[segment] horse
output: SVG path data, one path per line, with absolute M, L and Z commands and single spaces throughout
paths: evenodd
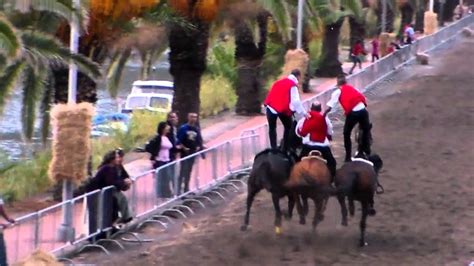
M 289 189 L 290 189 L 297 204 L 297 208 L 300 219 L 300 224 L 305 224 L 305 217 L 308 213 L 308 198 L 311 198 L 315 204 L 315 213 L 312 224 L 314 232 L 316 230 L 316 226 L 324 219 L 324 214 L 329 196 L 335 194 L 335 188 L 331 187 L 332 179 L 331 174 L 326 164 L 327 162 L 322 158 L 322 154 L 318 151 L 312 151 L 307 157 L 303 157 L 301 161 L 295 164 L 291 172 L 289 179 L 285 185 Z M 300 195 L 303 202 L 303 207 L 299 197 Z
M 275 211 L 275 219 L 274 223 L 275 227 L 275 231 L 277 235 L 281 234 L 281 220 L 282 214 L 279 203 L 280 198 L 287 196 L 288 198 L 288 217 L 291 218 L 294 206 L 294 200 L 289 191 L 284 185 L 287 181 L 291 170 L 295 162 L 295 156 L 292 156 L 278 149 L 266 149 L 255 156 L 251 172 L 248 181 L 248 192 L 246 206 L 246 212 L 243 225 L 241 226 L 241 230 L 244 231 L 248 228 L 251 207 L 255 196 L 263 189 L 265 189 L 272 194 L 272 199 Z
M 360 201 L 362 208 L 362 215 L 360 223 L 360 235 L 359 244 L 361 247 L 367 245 L 365 241 L 365 233 L 367 216 L 373 216 L 377 213 L 374 207 L 374 197 L 378 187 L 381 187 L 378 182 L 378 174 L 383 166 L 383 160 L 376 154 L 372 154 L 365 159 L 359 158 L 354 158 L 353 161 L 345 163 L 341 168 L 336 171 L 335 183 L 337 190 L 337 197 L 341 207 L 342 221 L 341 223 L 344 227 L 348 225 L 347 217 L 348 213 L 345 200 L 347 196 L 349 205 L 349 212 L 351 216 L 354 216 L 355 210 L 354 201 Z

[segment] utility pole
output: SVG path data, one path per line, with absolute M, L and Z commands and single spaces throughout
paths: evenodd
M 70 202 L 69 204 L 64 204 L 62 208 L 63 216 L 63 222 L 60 227 L 58 233 L 60 241 L 65 242 L 70 242 L 74 240 L 75 234 L 73 224 L 73 206 Z M 73 4 L 74 12 L 71 23 L 70 28 L 70 52 L 74 54 L 78 52 L 79 30 L 79 20 L 76 13 L 80 8 L 80 0 L 73 0 Z M 71 61 L 69 65 L 68 95 L 68 104 L 76 104 L 77 86 L 77 66 Z M 63 201 L 71 200 L 73 197 L 73 190 L 74 186 L 72 180 L 63 180 Z
M 298 9 L 297 28 L 297 49 L 302 49 L 302 41 L 303 21 L 304 11 L 303 13 L 304 8 L 304 4 L 305 4 L 304 0 L 298 0 Z
M 382 33 L 386 32 L 386 28 L 387 14 L 387 0 L 381 0 L 382 5 L 382 9 L 381 30 Z

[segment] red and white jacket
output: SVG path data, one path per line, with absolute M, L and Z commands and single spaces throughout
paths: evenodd
M 346 84 L 343 85 L 332 93 L 330 101 L 326 104 L 333 109 L 338 101 L 343 109 L 346 116 L 353 111 L 358 111 L 362 110 L 367 107 L 366 97 L 355 88 L 350 85 Z
M 313 146 L 329 146 L 328 136 L 332 136 L 333 132 L 332 125 L 328 117 L 323 116 L 320 112 L 310 111 L 310 118 L 304 118 L 298 121 L 296 128 L 296 134 L 303 138 L 303 144 Z
M 294 111 L 300 114 L 304 114 L 306 112 L 301 102 L 297 86 L 298 82 L 297 78 L 293 75 L 290 75 L 286 78 L 280 79 L 273 84 L 264 102 L 265 106 L 274 114 L 283 114 L 287 116 L 291 116 Z

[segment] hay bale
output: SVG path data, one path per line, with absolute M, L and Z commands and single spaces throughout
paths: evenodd
M 86 171 L 91 149 L 90 138 L 92 123 L 92 117 L 94 114 L 94 107 L 89 103 L 82 103 L 78 104 L 59 104 L 53 107 L 51 111 L 51 121 L 53 130 L 52 151 L 52 159 L 49 168 L 49 178 L 55 181 L 70 180 L 78 183 L 85 179 L 87 175 Z
M 291 72 L 291 71 L 295 69 L 299 69 L 301 71 L 302 77 L 303 79 L 305 76 L 309 61 L 309 57 L 308 55 L 304 50 L 300 49 L 296 49 L 294 50 L 288 50 L 285 56 L 285 64 L 284 64 L 281 76 L 278 78 L 282 78 L 288 76 Z
M 54 256 L 41 250 L 37 250 L 28 257 L 25 260 L 15 264 L 14 266 L 60 266 L 64 264 L 58 262 L 55 258 Z
M 424 34 L 429 35 L 435 33 L 438 29 L 438 23 L 437 14 L 433 12 L 428 11 L 424 13 Z
M 419 64 L 424 65 L 428 65 L 429 61 L 429 55 L 425 53 L 417 53 L 416 56 L 416 60 Z
M 463 36 L 468 37 L 472 37 L 474 34 L 473 30 L 472 30 L 468 27 L 464 27 L 466 28 L 463 28 L 461 32 Z

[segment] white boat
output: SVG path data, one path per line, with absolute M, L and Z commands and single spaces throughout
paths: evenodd
M 172 105 L 174 91 L 173 82 L 167 81 L 152 80 L 148 81 L 137 80 L 132 85 L 131 93 L 128 95 L 124 105 L 121 111 L 123 113 L 130 113 L 134 110 L 147 110 L 157 112 L 167 112 L 171 111 L 171 103 Z

